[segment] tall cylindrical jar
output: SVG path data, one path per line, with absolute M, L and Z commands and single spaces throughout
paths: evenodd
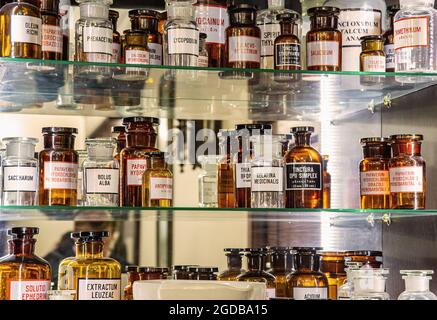
M 198 175 L 199 191 L 199 206 L 202 207 L 212 208 L 217 207 L 217 162 L 219 158 L 217 155 L 210 155 L 208 156 L 200 156 L 198 160 L 201 164 L 202 168 L 202 172 Z
M 234 162 L 234 155 L 236 151 L 235 143 L 236 139 L 236 132 L 232 130 L 221 130 L 218 134 L 220 151 L 220 155 L 217 164 L 217 185 L 218 207 L 221 208 L 235 208 L 235 187 Z

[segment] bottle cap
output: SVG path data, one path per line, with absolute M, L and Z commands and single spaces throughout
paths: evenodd
M 246 250 L 242 248 L 225 248 L 224 251 L 228 257 L 228 255 L 243 255 L 243 252 Z
M 115 10 L 109 10 L 109 17 L 111 20 L 116 19 L 120 18 L 119 17 L 119 12 Z
M 154 10 L 146 9 L 135 9 L 129 11 L 128 14 L 131 19 L 133 18 L 142 17 L 149 17 L 157 19 L 159 18 L 159 12 Z
M 172 265 L 172 270 L 175 271 L 188 271 L 189 268 L 197 265 L 174 265 L 173 267 Z
M 127 271 L 125 272 L 137 272 L 139 271 L 139 267 L 135 265 L 136 266 L 132 265 L 128 265 L 130 266 L 126 266 L 125 270 Z
M 126 133 L 126 129 L 125 126 L 113 126 L 112 129 L 112 133 Z
M 283 13 L 279 14 L 276 16 L 277 20 L 285 22 L 294 22 L 300 19 L 300 14 L 299 14 L 296 12 L 285 12 L 287 13 Z
M 39 228 L 35 227 L 14 227 L 8 230 L 8 235 L 15 239 L 32 238 L 33 236 L 34 235 L 39 234 Z
M 394 16 L 400 9 L 400 5 L 398 4 L 395 4 L 387 6 L 387 12 L 390 14 L 388 15 Z
M 305 255 L 313 255 L 318 254 L 319 250 L 320 251 L 324 249 L 321 247 L 293 247 L 292 249 L 296 251 L 298 253 L 296 254 Z
M 80 238 L 82 238 L 86 240 L 100 239 L 104 238 L 109 237 L 109 232 L 107 231 L 85 231 L 79 233 Z
M 192 266 L 194 267 L 189 267 L 189 272 L 198 273 L 216 273 L 219 271 L 218 267 L 214 267 L 196 266 L 197 267 Z
M 169 269 L 168 268 L 156 267 L 139 267 L 138 270 L 141 273 L 168 273 Z
M 247 130 L 251 133 L 249 134 L 259 133 L 263 134 L 265 132 L 263 131 L 272 130 L 272 124 L 268 123 L 260 123 L 258 124 L 238 124 L 235 126 L 235 130 L 239 131 L 242 130 Z
M 380 35 L 368 35 L 360 37 L 360 41 L 362 42 L 367 41 L 384 41 L 384 37 Z
M 125 118 L 123 120 L 123 125 L 126 125 L 130 123 L 140 123 L 145 122 L 159 125 L 160 121 L 158 118 L 150 117 L 144 117 L 139 116 L 135 117 L 131 117 Z
M 306 127 L 304 126 L 302 127 L 292 127 L 291 129 L 291 133 L 306 133 L 308 132 L 313 133 L 315 130 L 315 128 L 310 126 Z
M 46 12 L 57 15 L 59 14 L 59 0 L 41 0 L 41 5 L 40 9 L 42 13 Z
M 403 275 L 402 278 L 405 282 L 405 286 L 407 291 L 413 291 L 417 292 L 424 291 L 429 291 L 429 283 L 432 278 L 431 276 L 435 272 L 432 270 L 400 270 L 400 274 Z
M 167 154 L 167 153 L 159 151 L 154 151 L 152 152 L 146 152 L 146 156 L 147 155 L 151 157 L 165 158 Z
M 117 141 L 115 138 L 86 138 L 85 143 L 87 147 L 87 153 L 89 158 L 103 158 L 112 159 L 114 151 Z
M 339 15 L 340 13 L 340 9 L 336 7 L 323 6 L 321 7 L 315 7 L 308 9 L 307 13 L 308 13 L 309 16 L 315 16 L 317 15 L 322 16 Z
M 7 137 L 2 140 L 6 147 L 6 152 L 5 156 L 8 157 L 12 156 L 20 158 L 29 158 L 27 159 L 35 158 L 35 147 L 39 140 L 34 138 L 20 137 Z
M 395 142 L 397 140 L 408 140 L 419 141 L 423 141 L 424 137 L 422 134 L 399 134 L 395 135 L 391 135 L 390 138 L 393 141 L 391 142 Z
M 268 251 L 268 249 L 266 248 L 248 248 L 244 249 L 245 256 L 254 255 L 258 255 L 263 256 L 267 255 Z
M 112 3 L 112 0 L 101 0 L 101 2 L 82 2 L 79 4 L 80 10 L 80 17 L 83 18 L 99 18 L 107 20 L 109 17 L 109 5 L 113 4 Z
M 42 133 L 45 134 L 76 134 L 78 133 L 78 129 L 77 128 L 61 127 L 45 127 L 43 128 L 42 129 Z

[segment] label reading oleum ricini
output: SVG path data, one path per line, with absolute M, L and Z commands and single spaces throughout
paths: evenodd
M 228 57 L 230 63 L 237 62 L 251 62 L 260 63 L 261 43 L 260 38 L 248 36 L 236 36 L 232 37 L 229 37 L 229 44 L 228 42 L 229 50 L 229 59 Z
M 199 54 L 199 32 L 197 29 L 185 28 L 180 28 L 176 29 L 172 29 L 168 30 L 168 48 L 169 54 L 185 54 L 189 55 L 198 56 Z
M 120 279 L 78 279 L 78 300 L 120 300 L 121 288 L 121 283 Z
M 251 172 L 251 192 L 283 192 L 283 167 L 252 167 Z
M 87 194 L 119 194 L 119 169 L 86 168 L 85 170 L 85 175 L 86 183 L 85 181 L 86 191 Z
M 11 15 L 11 33 L 10 35 L 12 43 L 16 42 L 29 43 L 34 44 L 41 45 L 42 39 L 42 22 L 41 18 L 34 17 L 23 15 Z
M 3 184 L 3 192 L 36 192 L 38 185 L 38 169 L 35 167 L 4 167 Z

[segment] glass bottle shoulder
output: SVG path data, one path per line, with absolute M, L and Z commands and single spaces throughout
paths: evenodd
M 361 171 L 366 170 L 364 171 L 371 170 L 388 170 L 389 160 L 389 159 L 378 158 L 374 157 L 376 158 L 366 158 L 360 161 L 360 169 Z
M 144 173 L 144 176 L 149 178 L 152 177 L 170 177 L 170 179 L 173 175 L 171 171 L 167 169 L 152 169 L 148 168 Z
M 60 266 L 71 268 L 80 268 L 85 267 L 91 270 L 95 268 L 106 268 L 111 269 L 120 273 L 121 273 L 121 266 L 119 262 L 114 259 L 106 257 L 102 258 L 87 258 L 75 257 L 71 257 L 63 260 L 60 264 Z
M 437 296 L 433 293 L 429 291 L 419 292 L 405 291 L 398 296 L 398 300 L 437 300 Z
M 168 20 L 167 21 L 165 25 L 165 30 L 176 29 L 182 28 L 195 29 L 197 30 L 198 28 L 196 22 L 193 20 L 187 20 L 179 18 L 174 19 Z
M 98 160 L 94 160 L 86 159 L 83 163 L 83 168 L 112 168 L 117 169 L 119 168 L 119 164 L 118 161 L 117 161 L 112 158 L 110 159 Z
M 3 166 L 20 166 L 29 165 L 36 166 L 38 160 L 35 158 L 21 158 L 14 156 L 9 156 L 11 157 L 7 157 L 3 158 L 2 165 Z
M 50 271 L 50 266 L 48 262 L 45 260 L 35 255 L 8 255 L 1 258 L 0 259 L 0 266 L 8 265 L 12 268 L 22 268 L 23 265 L 36 265 L 44 267 L 48 267 Z
M 275 40 L 275 44 L 280 43 L 287 43 L 300 44 L 300 42 L 299 38 L 295 35 L 294 34 L 292 35 L 282 35 L 278 36 Z
M 395 14 L 394 19 L 395 21 L 406 18 L 409 18 L 421 16 L 427 16 L 432 18 L 433 20 L 437 15 L 437 10 L 431 7 L 421 7 L 417 6 L 419 7 L 403 8 L 400 10 Z
M 320 154 L 317 150 L 310 146 L 306 146 L 304 147 L 295 147 L 289 151 L 287 153 L 284 158 L 285 162 L 287 163 L 300 162 L 322 162 L 322 158 Z
M 394 157 L 390 159 L 389 164 L 390 167 L 407 166 L 425 166 L 426 163 L 422 156 L 417 156 L 399 155 L 401 156 Z
M 90 27 L 97 27 L 108 28 L 112 30 L 113 28 L 112 22 L 108 19 L 96 18 L 81 18 L 77 20 L 76 25 L 77 28 Z
M 28 16 L 41 17 L 40 10 L 35 6 L 29 3 L 24 2 L 16 3 L 18 2 L 14 2 L 12 3 L 8 3 L 3 6 L 0 11 L 0 15 L 24 15 Z

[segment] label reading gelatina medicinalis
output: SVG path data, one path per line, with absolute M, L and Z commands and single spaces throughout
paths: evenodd
M 301 67 L 300 44 L 293 44 L 285 43 L 283 44 L 276 44 L 275 52 L 276 56 L 275 60 L 276 62 L 276 66 L 281 67 Z
M 127 162 L 127 185 L 130 186 L 141 186 L 142 184 L 142 177 L 147 168 L 147 161 L 144 159 L 128 159 Z
M 86 190 L 86 194 L 119 194 L 119 169 L 114 169 L 92 168 L 85 168 L 85 174 L 86 184 L 85 182 Z
M 236 36 L 232 37 L 229 37 L 229 44 L 228 42 L 229 50 L 229 63 L 238 62 L 251 62 L 260 63 L 261 58 L 260 53 L 261 42 L 260 38 L 248 36 Z
M 322 186 L 321 163 L 290 163 L 286 165 L 286 190 L 321 190 Z
M 120 300 L 121 292 L 121 279 L 78 279 L 78 300 Z
M 170 55 L 175 54 L 185 54 L 189 55 L 198 56 L 199 54 L 199 32 L 197 29 L 187 28 L 178 28 L 176 29 L 172 29 L 168 30 L 168 51 Z
M 206 43 L 225 44 L 225 31 L 229 24 L 229 17 L 226 7 L 199 4 L 195 6 L 196 10 L 196 22 L 198 26 L 201 33 L 207 34 Z
M 14 167 L 3 167 L 3 192 L 36 192 L 38 187 L 38 169 L 35 167 Z
M 10 300 L 48 300 L 48 291 L 50 287 L 50 281 L 30 280 L 26 280 L 22 281 L 10 281 Z
M 398 167 L 389 169 L 390 179 L 390 191 L 393 193 L 416 192 L 423 192 L 423 174 L 424 172 L 423 167 Z
M 44 190 L 59 189 L 77 190 L 78 168 L 78 164 L 75 164 L 64 162 L 49 161 L 44 163 Z
M 12 15 L 10 25 L 10 41 L 13 43 L 19 42 L 24 43 L 30 43 L 34 44 L 41 45 L 42 39 L 42 22 L 41 18 L 34 17 L 23 15 Z
M 390 186 L 389 171 L 379 171 L 368 171 L 360 173 L 360 183 L 361 195 L 390 195 Z
M 251 172 L 251 192 L 283 192 L 283 167 L 252 167 Z

